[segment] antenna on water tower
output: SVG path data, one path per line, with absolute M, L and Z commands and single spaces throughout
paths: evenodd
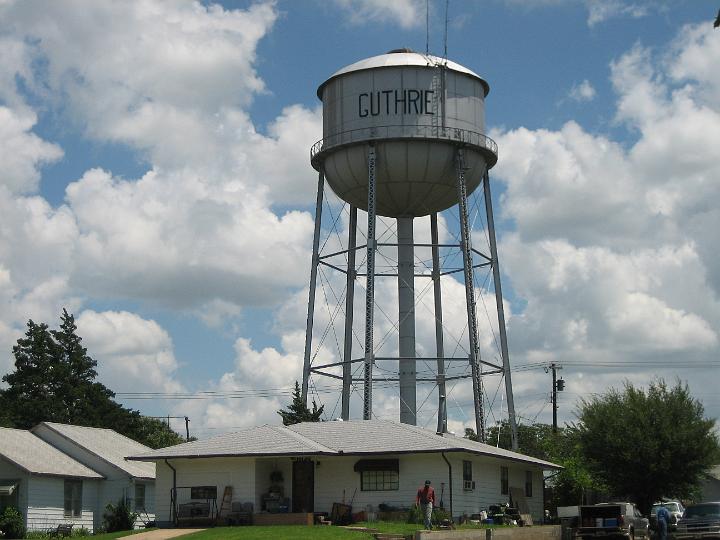
M 362 418 L 367 420 L 373 418 L 373 383 L 398 382 L 400 398 L 400 422 L 417 424 L 417 383 L 435 383 L 438 389 L 437 432 L 447 433 L 447 381 L 471 378 L 476 430 L 482 441 L 486 438 L 483 404 L 483 376 L 503 374 L 513 448 L 517 449 L 517 435 L 488 171 L 497 161 L 497 144 L 484 134 L 484 100 L 490 89 L 486 81 L 470 70 L 445 58 L 420 54 L 402 48 L 383 55 L 365 59 L 341 69 L 319 86 L 317 94 L 323 103 L 323 138 L 311 148 L 311 164 L 319 172 L 304 358 L 302 394 L 306 400 L 311 376 L 326 376 L 342 381 L 341 419 L 350 420 L 352 386 L 362 383 Z M 312 356 L 316 282 L 319 264 L 346 273 L 344 350 L 339 361 L 318 361 Z M 476 267 L 492 267 L 498 318 L 502 364 L 481 358 L 473 274 Z M 467 326 L 467 356 L 448 356 L 444 349 L 441 276 L 462 272 L 465 291 Z M 397 278 L 397 356 L 377 355 L 374 332 L 376 304 L 375 280 L 389 276 Z M 322 256 L 319 249 L 325 181 L 336 195 L 349 205 L 348 249 Z M 436 357 L 418 357 L 416 343 L 415 280 L 431 279 L 433 283 Z M 485 254 L 472 247 L 467 197 L 482 184 L 491 254 Z M 362 353 L 353 355 L 353 321 L 356 278 L 365 277 L 364 336 Z M 456 206 L 460 225 L 460 238 L 457 244 L 439 244 L 438 213 Z M 377 215 L 396 219 L 397 242 L 378 241 L 376 232 Z M 376 271 L 375 256 L 396 249 L 396 274 Z M 414 237 L 414 219 L 430 216 L 431 242 L 419 244 Z M 462 254 L 462 268 L 448 268 L 441 263 L 440 250 L 459 250 Z M 432 267 L 426 272 L 417 272 L 415 249 L 432 251 Z M 367 244 L 357 245 L 358 208 L 367 213 Z M 416 370 L 418 362 L 437 361 L 430 376 Z M 356 253 L 365 254 L 364 273 L 358 272 Z M 331 264 L 334 256 L 346 257 L 346 262 Z M 375 368 L 382 373 L 397 373 L 397 377 L 377 376 Z M 476 265 L 474 257 L 479 256 L 483 261 Z

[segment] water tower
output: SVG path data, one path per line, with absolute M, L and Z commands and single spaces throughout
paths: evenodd
M 453 362 L 464 362 L 472 383 L 477 434 L 485 435 L 481 377 L 494 373 L 503 374 L 514 449 L 516 445 L 516 427 L 488 172 L 497 162 L 497 144 L 485 135 L 484 100 L 490 88 L 485 80 L 467 68 L 446 59 L 402 49 L 359 61 L 338 71 L 318 87 L 317 93 L 323 104 L 323 138 L 311 148 L 311 164 L 319 173 L 302 388 L 306 399 L 311 375 L 323 375 L 342 380 L 342 419 L 349 420 L 352 383 L 362 383 L 363 419 L 372 418 L 375 362 L 395 361 L 400 399 L 400 422 L 416 425 L 416 385 L 421 380 L 438 384 L 438 432 L 447 432 L 446 367 Z M 347 285 L 344 314 L 344 351 L 340 362 L 317 362 L 311 355 L 318 265 L 328 263 L 319 248 L 325 182 L 349 207 L 349 233 L 347 249 L 342 251 L 348 266 L 327 265 L 346 274 Z M 463 358 L 446 357 L 443 335 L 440 249 L 449 247 L 438 243 L 438 213 L 457 205 L 460 227 L 460 241 L 454 247 L 462 252 L 462 274 L 465 283 L 469 355 Z M 376 253 L 380 247 L 397 249 L 396 276 L 398 288 L 397 322 L 398 356 L 394 358 L 376 356 L 374 340 Z M 475 266 L 492 265 L 503 364 L 480 358 L 473 273 Z M 422 362 L 435 361 L 436 368 L 433 377 L 418 379 L 415 331 L 415 280 L 433 279 L 436 357 L 422 357 Z M 471 246 L 467 197 L 482 184 L 491 254 L 482 253 Z M 354 356 L 352 342 L 355 282 L 365 277 L 364 351 Z M 379 243 L 376 237 L 376 216 L 396 218 L 397 243 Z M 431 242 L 416 244 L 413 233 L 413 219 L 430 215 Z M 416 274 L 415 248 L 432 249 L 432 273 Z M 367 244 L 357 245 L 357 209 L 367 212 Z M 357 272 L 356 254 L 365 251 L 364 273 Z M 353 375 L 353 367 L 362 364 L 362 377 Z M 479 256 L 483 264 L 473 264 L 474 256 Z

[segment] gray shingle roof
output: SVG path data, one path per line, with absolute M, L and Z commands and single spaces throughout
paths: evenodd
M 7 428 L 0 428 L 0 457 L 27 472 L 32 474 L 54 476 L 84 478 L 104 478 L 101 474 L 85 466 L 34 435 L 30 431 Z
M 134 456 L 129 459 L 154 460 L 166 458 L 193 457 L 271 455 L 325 455 L 402 454 L 436 452 L 465 452 L 532 464 L 548 469 L 560 469 L 558 465 L 507 450 L 449 435 L 440 436 L 433 432 L 417 427 L 390 421 L 375 420 L 359 421 L 303 423 L 285 427 L 262 426 L 224 435 L 203 441 L 197 441 Z
M 111 429 L 88 427 L 48 422 L 44 422 L 35 427 L 44 426 L 57 433 L 129 475 L 136 478 L 149 479 L 155 479 L 155 463 L 148 463 L 125 460 L 126 456 L 149 452 L 151 448 L 122 435 Z
M 268 455 L 312 455 L 335 454 L 336 452 L 283 427 L 265 425 L 237 432 L 224 434 L 210 439 L 195 441 L 140 454 L 140 457 L 151 457 L 157 459 L 179 457 L 257 456 Z M 137 459 L 137 454 L 129 459 Z

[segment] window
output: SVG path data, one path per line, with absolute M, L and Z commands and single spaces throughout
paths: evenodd
M 509 493 L 509 480 L 508 467 L 501 466 L 501 494 L 505 495 Z
M 368 471 L 361 471 L 361 491 L 391 491 L 399 489 L 399 474 L 395 471 Z
M 145 484 L 135 484 L 134 508 L 136 511 L 145 510 L 145 494 L 146 488 Z
M 64 485 L 64 517 L 80 517 L 82 513 L 82 481 L 78 480 L 65 480 Z
M 528 497 L 532 497 L 533 487 L 533 475 L 532 471 L 526 471 L 525 478 L 525 496 Z
M 472 461 L 463 460 L 463 489 L 467 491 L 472 491 L 475 487 L 472 475 Z
M 357 461 L 354 467 L 355 471 L 360 473 L 361 485 L 361 491 L 394 491 L 399 489 L 399 461 L 396 459 L 364 459 Z
M 18 508 L 18 494 L 19 480 L 0 480 L 0 514 L 8 507 Z

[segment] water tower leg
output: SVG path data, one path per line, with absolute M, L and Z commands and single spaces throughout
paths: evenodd
M 302 400 L 307 403 L 308 388 L 310 375 L 311 351 L 315 298 L 317 275 L 317 270 L 319 262 L 319 247 L 324 186 L 324 174 L 319 171 L 315 214 L 315 221 L 311 271 L 309 289 L 308 310 L 307 314 L 303 370 L 302 389 Z
M 431 215 L 431 229 L 432 261 L 433 267 L 432 271 L 434 291 L 434 301 L 435 323 L 437 366 L 438 402 L 438 412 L 437 433 L 447 433 L 447 411 L 444 354 L 443 320 L 442 307 L 441 283 L 440 279 L 441 269 L 439 258 L 439 249 L 437 212 Z
M 473 264 L 470 231 L 467 208 L 467 194 L 465 176 L 464 151 L 458 147 L 456 159 L 456 166 L 458 197 L 458 202 L 461 231 L 461 249 L 462 249 L 468 323 L 468 328 L 470 352 L 469 357 L 472 378 L 476 427 L 476 432 L 481 442 L 485 442 L 485 431 L 483 405 L 482 385 L 480 369 L 480 353 L 478 343 L 478 334 L 476 310 L 474 291 Z
M 403 217 L 397 219 L 398 261 L 399 354 L 400 416 L 400 423 L 416 425 L 416 356 L 415 323 L 414 268 L 413 218 Z
M 511 444 L 513 450 L 518 451 L 518 444 L 517 427 L 514 406 L 514 402 L 509 359 L 503 302 L 495 230 L 489 181 L 489 175 L 486 171 L 483 180 L 483 186 L 490 247 L 495 291 L 502 358 L 508 409 L 509 421 L 511 432 Z
M 348 257 L 346 283 L 346 295 L 344 341 L 343 366 L 342 371 L 343 377 L 341 417 L 345 421 L 349 420 L 350 401 L 352 378 L 352 353 L 354 302 L 354 290 L 356 274 L 356 267 L 357 211 L 357 207 L 351 205 L 350 210 L 348 248 Z
M 374 145 L 371 143 L 368 148 L 368 203 L 367 250 L 366 269 L 367 273 L 366 286 L 366 303 L 364 375 L 363 420 L 370 420 L 372 416 L 372 375 L 374 359 L 374 343 L 373 339 L 374 313 L 374 288 L 375 266 L 376 236 L 376 212 L 375 203 L 376 199 L 375 186 L 375 173 L 376 157 Z

